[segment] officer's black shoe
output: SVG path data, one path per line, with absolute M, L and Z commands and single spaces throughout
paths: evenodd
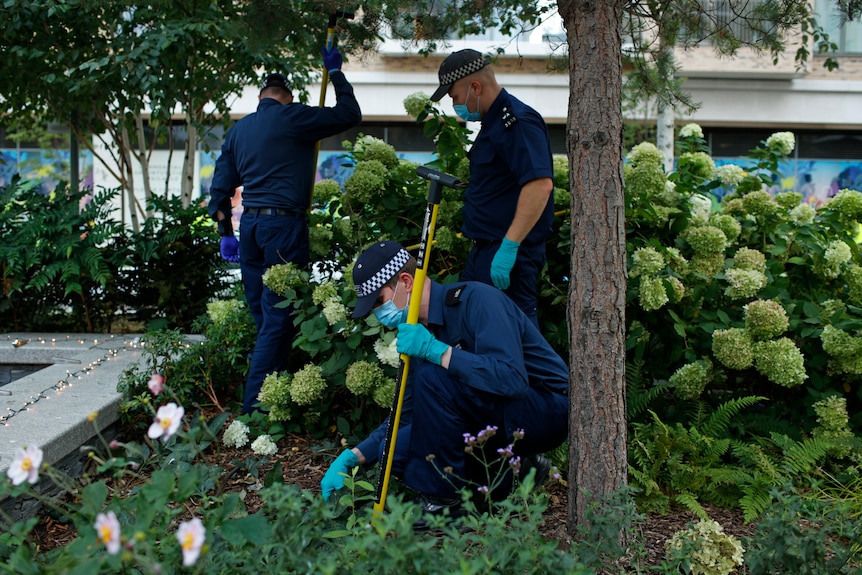
M 535 469 L 534 484 L 534 490 L 543 486 L 547 479 L 552 465 L 550 460 L 546 457 L 540 454 L 536 454 L 522 457 L 519 475 L 520 480 L 523 481 L 529 474 L 532 469 Z
M 447 517 L 449 521 L 464 516 L 466 513 L 462 507 L 462 502 L 460 498 L 442 498 L 420 493 L 416 500 L 420 507 L 421 516 L 413 525 L 414 532 L 428 531 L 431 527 L 428 517 Z

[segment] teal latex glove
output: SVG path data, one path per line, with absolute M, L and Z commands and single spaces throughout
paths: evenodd
M 510 284 L 510 274 L 516 260 L 517 254 L 520 244 L 504 238 L 491 263 L 490 274 L 493 284 L 499 289 L 504 290 L 508 288 Z
M 422 358 L 441 366 L 442 356 L 450 346 L 436 339 L 427 329 L 423 324 L 411 324 L 403 323 L 398 325 L 398 331 L 396 343 L 396 348 L 398 352 L 413 357 Z
M 328 500 L 331 494 L 345 486 L 344 483 L 345 476 L 349 476 L 352 469 L 360 464 L 357 455 L 349 449 L 344 451 L 335 459 L 326 472 L 320 483 L 324 501 Z

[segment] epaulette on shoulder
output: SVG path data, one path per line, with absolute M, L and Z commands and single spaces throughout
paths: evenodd
M 448 290 L 446 294 L 445 301 L 445 305 L 450 306 L 457 305 L 461 303 L 461 297 L 466 286 L 465 284 L 461 284 L 454 287 Z
M 508 129 L 517 122 L 517 117 L 515 117 L 508 105 L 502 108 L 501 118 L 504 128 Z

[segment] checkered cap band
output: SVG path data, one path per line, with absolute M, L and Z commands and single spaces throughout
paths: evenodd
M 483 56 L 479 55 L 476 59 L 470 61 L 453 70 L 439 75 L 439 81 L 440 85 L 450 85 L 460 79 L 479 71 L 487 65 L 486 59 Z
M 407 262 L 410 256 L 408 252 L 402 248 L 393 256 L 391 260 L 378 271 L 371 278 L 354 287 L 359 298 L 374 294 L 388 282 Z

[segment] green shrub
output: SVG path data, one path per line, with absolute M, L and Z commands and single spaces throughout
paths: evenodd
M 183 208 L 178 199 L 165 200 L 155 196 L 153 206 L 159 216 L 146 220 L 139 234 L 127 229 L 114 217 L 112 203 L 119 191 L 73 192 L 62 183 L 49 195 L 40 194 L 35 183 L 17 179 L 0 190 L 0 234 L 4 239 L 0 252 L 0 279 L 5 297 L 0 302 L 0 323 L 10 329 L 29 331 L 110 332 L 122 320 L 129 319 L 147 324 L 149 328 L 178 327 L 188 331 L 196 318 L 205 313 L 207 302 L 226 289 L 227 283 L 221 271 L 228 267 L 218 256 L 218 237 L 203 208 L 199 206 Z
M 843 574 L 858 573 L 862 563 L 858 539 L 862 526 L 858 514 L 854 517 L 849 507 L 836 500 L 822 500 L 802 497 L 789 488 L 776 488 L 773 494 L 774 503 L 765 513 L 757 525 L 756 533 L 746 542 L 745 562 L 751 575 L 790 573 L 801 575 L 812 575 L 826 573 Z
M 696 510 L 696 499 L 745 508 L 749 520 L 768 506 L 770 488 L 804 476 L 800 465 L 784 466 L 793 452 L 801 455 L 808 468 L 815 462 L 838 474 L 858 466 L 860 417 L 859 352 L 862 347 L 862 308 L 858 307 L 860 251 L 854 240 L 862 214 L 862 192 L 844 189 L 820 207 L 802 204 L 800 194 L 782 193 L 773 197 L 762 188 L 777 174 L 788 148 L 792 150 L 793 134 L 776 133 L 752 152 L 752 165 L 714 167 L 700 154 L 706 143 L 690 129 L 678 147 L 690 154 L 667 176 L 643 185 L 637 177 L 625 181 L 629 281 L 626 299 L 627 365 L 638 365 L 638 380 L 629 382 L 629 397 L 649 397 L 653 421 L 633 415 L 630 449 L 633 481 L 644 489 L 640 502 L 674 500 Z M 849 416 L 839 435 L 816 427 L 815 405 L 830 396 L 846 400 Z M 762 400 L 746 404 L 718 435 L 703 433 L 700 426 L 705 414 L 718 413 L 727 403 L 758 396 Z M 631 149 L 626 171 L 657 164 L 652 147 L 642 144 Z

